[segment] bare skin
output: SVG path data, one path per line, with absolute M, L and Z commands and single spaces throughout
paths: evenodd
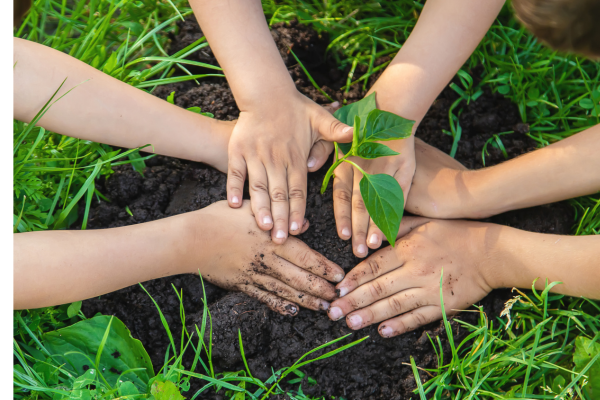
M 495 0 L 483 2 L 476 0 L 462 0 L 458 2 L 450 2 L 443 0 L 429 0 L 425 4 L 415 28 L 396 56 L 367 94 L 376 92 L 378 108 L 391 112 L 415 121 L 413 136 L 407 139 L 384 143 L 401 154 L 373 160 L 353 159 L 356 163 L 368 173 L 384 173 L 395 177 L 404 191 L 405 199 L 409 198 L 415 167 L 414 132 L 432 103 L 472 53 L 491 25 L 504 4 L 504 0 Z M 335 170 L 334 191 L 334 209 L 338 235 L 345 240 L 352 238 L 353 253 L 358 257 L 366 257 L 368 248 L 375 249 L 381 246 L 384 235 L 370 218 L 364 206 L 358 185 L 362 175 L 358 170 L 347 163 L 343 163 Z
M 259 0 L 232 0 L 226 1 L 192 0 L 190 4 L 220 64 L 223 68 L 240 110 L 240 117 L 233 131 L 229 145 L 229 159 L 227 188 L 229 205 L 234 208 L 241 206 L 244 182 L 248 177 L 252 207 L 258 226 L 265 231 L 271 231 L 272 238 L 275 243 L 284 243 L 289 234 L 299 235 L 306 208 L 307 172 L 315 171 L 324 164 L 333 147 L 324 145 L 324 141 L 350 142 L 352 138 L 352 128 L 340 122 L 322 108 L 298 92 L 281 58 L 269 31 Z
M 282 245 L 273 244 L 268 233 L 257 228 L 247 200 L 240 209 L 232 209 L 224 202 L 218 202 L 201 210 L 147 223 L 119 228 L 83 231 L 47 231 L 14 234 L 14 309 L 36 308 L 67 303 L 101 295 L 144 281 L 182 273 L 201 273 L 204 279 L 228 290 L 242 291 L 266 304 L 273 310 L 284 315 L 296 315 L 299 305 L 313 310 L 326 310 L 336 295 L 332 282 L 339 282 L 344 276 L 343 270 L 294 237 Z M 305 222 L 302 232 L 309 227 Z
M 443 295 L 446 312 L 450 315 L 467 308 L 495 288 L 513 287 L 528 288 L 536 278 L 540 278 L 535 285 L 537 289 L 543 289 L 545 280 L 564 282 L 553 287 L 552 292 L 599 299 L 600 291 L 597 284 L 600 280 L 600 272 L 597 261 L 600 257 L 600 236 L 562 236 L 527 232 L 504 226 L 479 222 L 434 220 L 418 217 L 404 217 L 396 247 L 388 247 L 378 251 L 354 268 L 337 287 L 342 297 L 331 304 L 329 315 L 334 321 L 345 317 L 349 328 L 359 329 L 372 324 L 379 324 L 379 333 L 384 337 L 392 337 L 415 329 L 442 317 L 440 302 L 440 276 L 443 268 Z M 569 272 L 565 273 L 565 265 L 569 265 Z

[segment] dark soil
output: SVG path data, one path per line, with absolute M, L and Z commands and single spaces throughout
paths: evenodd
M 276 370 L 289 365 L 311 349 L 351 332 L 343 321 L 333 322 L 323 313 L 301 310 L 296 317 L 282 317 L 244 294 L 227 292 L 205 282 L 214 330 L 213 362 L 217 371 L 235 371 L 244 369 L 238 345 L 238 327 L 244 340 L 244 350 L 253 374 L 263 380 L 271 376 L 271 366 Z M 368 340 L 331 358 L 308 365 L 301 370 L 318 382 L 313 387 L 304 379 L 302 386 L 303 392 L 314 395 L 341 396 L 347 399 L 402 399 L 411 397 L 415 382 L 408 362 L 411 354 L 420 368 L 436 367 L 436 356 L 426 335 L 441 337 L 447 360 L 449 347 L 441 322 L 435 322 L 423 328 L 392 339 L 381 339 L 374 326 L 355 333 L 342 344 L 370 335 Z M 90 214 L 89 228 L 108 228 L 140 223 L 198 209 L 226 198 L 225 175 L 205 165 L 164 157 L 155 157 L 147 162 L 148 167 L 142 177 L 128 166 L 118 166 L 111 177 L 98 184 L 98 189 L 112 201 L 95 204 Z M 501 97 L 485 93 L 478 100 L 465 107 L 459 119 L 463 130 L 456 158 L 470 168 L 481 168 L 481 149 L 492 134 L 511 130 L 515 133 L 501 137 L 510 158 L 534 149 L 535 143 L 524 134 L 528 128 L 521 124 L 516 106 Z M 321 104 L 327 104 L 327 99 L 315 90 L 286 49 L 291 46 L 316 80 L 333 98 L 355 100 L 364 94 L 359 87 L 345 95 L 335 89 L 345 85 L 344 74 L 322 56 L 328 40 L 303 25 L 275 25 L 273 34 L 285 62 L 300 91 Z M 149 297 L 136 285 L 83 302 L 83 312 L 90 317 L 98 312 L 117 316 L 131 329 L 133 336 L 141 340 L 150 355 L 156 371 L 160 370 L 169 341 L 157 312 Z M 325 169 L 309 175 L 307 215 L 312 227 L 300 237 L 310 246 L 348 271 L 360 261 L 352 255 L 350 242 L 343 241 L 336 235 L 331 188 L 323 196 L 318 193 Z M 200 324 L 202 315 L 202 286 L 198 276 L 179 275 L 143 283 L 160 306 L 176 338 L 180 336 L 179 301 L 171 285 L 183 291 L 183 302 L 188 315 L 186 325 Z M 175 103 L 182 107 L 198 106 L 224 120 L 235 119 L 239 113 L 227 82 L 214 80 L 200 84 L 182 83 L 159 88 L 154 93 L 161 98 L 176 90 Z M 515 211 L 490 218 L 494 222 L 531 231 L 562 234 L 570 233 L 574 214 L 565 202 Z M 436 101 L 419 128 L 417 136 L 448 153 L 453 140 L 441 130 L 448 129 L 448 108 L 457 96 L 448 87 Z M 202 35 L 194 20 L 180 23 L 180 34 L 172 39 L 171 53 L 181 49 Z M 494 292 L 480 302 L 489 316 L 499 313 L 510 294 L 504 290 Z M 491 165 L 505 160 L 499 149 L 490 148 L 485 164 Z M 216 63 L 210 49 L 205 48 L 195 56 L 199 61 Z M 467 332 L 452 321 L 453 332 L 460 341 Z M 465 312 L 458 318 L 474 323 L 477 315 Z M 202 398 L 225 399 L 223 391 Z M 124 211 L 128 205 L 133 216 Z M 421 380 L 429 377 L 421 372 Z

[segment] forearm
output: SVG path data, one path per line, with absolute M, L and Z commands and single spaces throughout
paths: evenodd
M 540 149 L 490 168 L 464 173 L 468 186 L 472 187 L 473 203 L 471 209 L 475 217 L 493 215 L 510 210 L 545 204 L 594 193 L 600 191 L 600 139 L 600 124 L 585 131 Z
M 574 296 L 582 296 L 596 299 L 600 299 L 600 263 L 600 235 L 582 236 L 565 236 L 535 233 L 523 231 L 508 227 L 493 226 L 486 235 L 486 246 L 489 250 L 486 265 L 486 274 L 492 288 L 530 288 L 534 280 L 539 278 L 535 285 L 536 289 L 544 290 L 546 278 L 549 283 L 559 281 L 563 283 L 554 287 L 553 292 Z
M 215 219 L 201 211 L 194 212 L 147 223 L 111 229 L 75 231 L 46 231 L 14 234 L 14 309 L 36 308 L 62 304 L 94 297 L 145 281 L 176 274 L 197 272 L 203 266 L 197 261 L 204 259 L 210 247 L 209 229 L 195 229 Z M 192 260 L 189 254 L 195 255 Z
M 115 79 L 94 68 L 63 53 L 39 44 L 21 39 L 14 39 L 14 117 L 29 123 L 67 77 L 55 100 L 74 87 L 71 92 L 54 104 L 37 124 L 45 128 L 65 135 L 128 148 L 133 148 L 149 144 L 154 145 L 143 150 L 206 163 L 226 171 L 228 137 L 226 124 L 182 109 Z
M 416 121 L 415 129 L 435 99 L 473 52 L 497 16 L 505 1 L 499 0 L 482 1 L 471 0 L 447 1 L 443 0 L 427 0 L 416 25 L 409 37 L 394 59 L 370 90 L 377 92 L 378 107 Z
M 191 0 L 190 4 L 203 31 L 215 55 L 224 71 L 241 111 L 246 111 L 258 105 L 266 105 L 284 97 L 290 93 L 295 93 L 295 86 L 280 56 L 265 19 L 260 0 L 235 0 L 225 1 Z

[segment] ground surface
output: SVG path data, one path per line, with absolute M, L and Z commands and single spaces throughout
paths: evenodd
M 208 283 L 206 287 L 214 328 L 213 361 L 218 372 L 244 369 L 238 346 L 237 331 L 241 329 L 246 356 L 253 374 L 262 379 L 267 379 L 272 370 L 291 365 L 296 359 L 315 347 L 350 332 L 344 321 L 332 322 L 322 313 L 302 309 L 296 317 L 281 317 L 244 294 L 226 292 Z M 408 399 L 416 385 L 410 367 L 405 365 L 412 354 L 418 366 L 425 368 L 436 366 L 436 358 L 426 334 L 440 336 L 447 353 L 449 349 L 441 324 L 437 322 L 416 331 L 391 339 L 381 339 L 374 326 L 355 333 L 344 343 L 369 335 L 368 341 L 326 360 L 319 361 L 302 369 L 318 383 L 311 387 L 305 380 L 301 386 L 308 394 L 342 396 L 347 399 Z M 141 223 L 201 208 L 225 198 L 226 175 L 204 165 L 163 157 L 155 157 L 147 162 L 144 178 L 127 166 L 116 167 L 116 173 L 97 187 L 112 201 L 95 204 L 90 216 L 89 228 L 96 229 Z M 521 125 L 516 106 L 499 96 L 486 93 L 466 108 L 459 118 L 463 131 L 456 158 L 470 168 L 482 168 L 481 149 L 492 134 L 512 130 L 516 132 L 502 137 L 510 158 L 534 149 L 535 143 L 524 134 L 528 127 Z M 299 90 L 320 104 L 326 104 L 326 98 L 317 92 L 286 50 L 290 46 L 305 64 L 315 79 L 335 99 L 358 100 L 364 93 L 358 88 L 345 94 L 335 90 L 344 84 L 343 73 L 322 58 L 328 40 L 300 25 L 274 27 L 273 36 Z M 168 341 L 157 312 L 148 296 L 136 285 L 98 298 L 84 301 L 83 312 L 89 317 L 99 312 L 118 316 L 148 350 L 157 372 L 162 365 Z M 350 243 L 338 238 L 335 227 L 331 188 L 322 196 L 318 192 L 325 170 L 309 175 L 307 217 L 311 223 L 310 229 L 299 238 L 348 271 L 360 261 L 352 255 Z M 159 304 L 176 338 L 180 335 L 179 302 L 171 284 L 183 292 L 184 305 L 188 316 L 186 325 L 200 324 L 202 305 L 202 289 L 199 276 L 180 275 L 144 283 L 146 288 Z M 175 104 L 184 107 L 198 106 L 224 120 L 234 120 L 239 113 L 228 85 L 222 80 L 204 81 L 200 86 L 190 83 L 182 83 L 156 89 L 155 94 L 163 98 L 175 90 Z M 516 211 L 493 217 L 490 221 L 536 232 L 569 234 L 573 223 L 572 209 L 564 203 Z M 447 88 L 438 98 L 417 131 L 417 136 L 447 153 L 453 140 L 441 130 L 448 130 L 448 109 L 457 95 Z M 173 38 L 171 52 L 175 52 L 203 35 L 194 20 L 180 24 L 180 34 Z M 481 302 L 489 316 L 497 314 L 510 294 L 506 291 L 495 291 Z M 492 165 L 504 160 L 502 153 L 492 148 L 485 164 Z M 195 56 L 202 62 L 216 62 L 209 48 Z M 454 333 L 462 338 L 466 332 L 453 322 Z M 474 321 L 475 314 L 460 314 L 459 319 Z M 221 393 L 202 398 L 225 398 Z M 124 211 L 129 206 L 133 216 Z

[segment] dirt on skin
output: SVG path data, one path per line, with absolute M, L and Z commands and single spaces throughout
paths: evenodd
M 351 332 L 344 321 L 331 322 L 325 313 L 301 309 L 296 317 L 284 317 L 274 313 L 265 306 L 241 293 L 229 293 L 205 281 L 206 292 L 213 323 L 213 362 L 217 372 L 244 370 L 238 343 L 238 328 L 244 340 L 244 349 L 252 374 L 265 381 L 271 374 L 271 367 L 276 370 L 292 364 L 305 353 L 322 344 Z M 302 391 L 313 396 L 341 396 L 346 399 L 410 399 L 416 386 L 410 366 L 406 365 L 412 355 L 420 368 L 436 367 L 436 356 L 426 335 L 441 337 L 446 360 L 451 354 L 441 322 L 435 322 L 415 331 L 390 339 L 383 339 L 377 334 L 376 325 L 356 332 L 339 345 L 367 336 L 366 341 L 331 358 L 313 363 L 301 369 L 307 374 L 302 383 Z M 98 182 L 98 189 L 112 201 L 94 203 L 87 229 L 115 227 L 145 222 L 198 209 L 226 198 L 226 175 L 204 165 L 160 156 L 149 160 L 143 177 L 128 166 L 118 166 L 115 173 L 104 181 Z M 459 119 L 463 130 L 456 158 L 470 168 L 480 168 L 482 145 L 495 133 L 513 130 L 513 134 L 501 137 L 510 158 L 534 149 L 535 143 L 525 135 L 527 127 L 522 124 L 515 106 L 500 96 L 484 93 L 480 98 L 466 106 Z M 322 58 L 328 41 L 309 28 L 296 24 L 288 25 L 278 24 L 273 27 L 273 36 L 299 90 L 320 104 L 329 102 L 311 84 L 286 50 L 291 46 L 316 80 L 335 99 L 358 100 L 364 93 L 360 87 L 345 94 L 329 88 L 339 88 L 344 84 L 343 73 Z M 85 301 L 81 310 L 89 317 L 97 313 L 116 315 L 130 328 L 133 336 L 141 340 L 150 355 L 156 371 L 162 366 L 169 341 L 153 303 L 138 285 Z M 350 241 L 343 241 L 337 236 L 334 219 L 331 185 L 323 196 L 318 192 L 329 162 L 319 171 L 309 175 L 307 213 L 311 226 L 300 238 L 313 248 L 348 271 L 360 261 L 352 253 Z M 179 275 L 143 283 L 145 287 L 158 303 L 175 337 L 180 337 L 179 301 L 172 287 L 182 290 L 188 330 L 201 323 L 203 302 L 200 277 L 192 275 Z M 217 79 L 200 84 L 182 83 L 159 88 L 153 93 L 162 98 L 176 90 L 175 103 L 182 107 L 198 106 L 224 120 L 233 120 L 240 114 L 226 81 Z M 573 222 L 573 210 L 563 202 L 551 205 L 515 211 L 490 218 L 493 222 L 531 231 L 569 235 Z M 447 153 L 453 140 L 441 130 L 448 130 L 448 109 L 457 95 L 447 87 L 433 105 L 417 131 L 417 136 Z M 194 19 L 180 23 L 179 35 L 173 38 L 171 53 L 188 45 L 202 35 Z M 507 289 L 493 292 L 480 302 L 489 316 L 497 315 L 510 295 Z M 488 166 L 505 160 L 500 150 L 491 148 L 485 162 Z M 196 55 L 200 61 L 215 63 L 210 48 L 205 48 Z M 452 320 L 452 330 L 460 341 L 467 332 Z M 474 323 L 477 317 L 475 313 L 462 313 L 458 318 Z M 201 398 L 226 399 L 222 391 L 208 393 Z M 197 381 L 184 396 L 188 397 L 200 387 Z M 317 385 L 309 385 L 307 376 L 316 379 Z M 428 375 L 421 371 L 421 380 L 428 380 Z M 129 206 L 133 216 L 124 211 Z M 183 360 L 190 363 L 191 354 Z

